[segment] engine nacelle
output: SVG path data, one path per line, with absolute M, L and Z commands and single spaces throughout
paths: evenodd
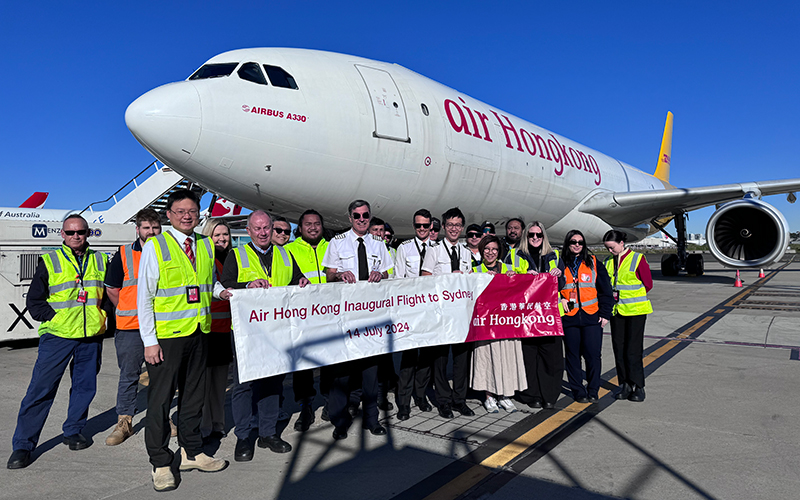
M 783 215 L 774 207 L 758 199 L 742 199 L 724 204 L 713 215 L 708 222 L 706 233 L 707 242 L 712 255 L 726 266 L 737 268 L 756 267 L 764 267 L 777 261 L 784 255 L 789 243 L 789 227 Z

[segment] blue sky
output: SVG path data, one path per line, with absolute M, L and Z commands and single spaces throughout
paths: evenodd
M 282 46 L 329 50 L 397 63 L 515 115 L 650 172 L 654 170 L 667 110 L 675 114 L 671 182 L 682 187 L 800 177 L 797 149 L 800 136 L 800 35 L 800 4 L 793 2 L 726 2 L 698 6 L 699 2 L 557 2 L 429 2 L 409 1 L 386 7 L 379 2 L 112 2 L 108 3 L 45 2 L 5 2 L 0 10 L 0 38 L 4 75 L 0 80 L 2 167 L 0 205 L 16 206 L 35 190 L 51 192 L 46 208 L 81 208 L 112 193 L 153 160 L 124 127 L 124 109 L 138 96 L 159 85 L 186 78 L 207 59 L 225 50 L 258 46 Z M 800 231 L 800 205 L 788 205 L 785 195 L 765 198 L 785 214 L 793 231 Z M 689 232 L 703 232 L 711 209 L 690 213 Z

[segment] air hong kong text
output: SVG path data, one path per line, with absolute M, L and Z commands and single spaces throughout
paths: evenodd
M 404 307 L 409 307 L 413 308 L 421 304 L 430 304 L 440 302 L 453 302 L 463 300 L 474 300 L 473 290 L 445 290 L 440 293 L 434 293 L 400 294 L 379 300 L 359 301 L 346 301 L 342 303 L 326 304 L 312 304 L 308 307 L 275 307 L 271 309 L 252 309 L 249 315 L 249 322 L 277 321 L 295 319 L 305 320 L 310 316 L 338 316 L 343 312 L 347 313 L 354 312 L 374 312 L 380 310 Z

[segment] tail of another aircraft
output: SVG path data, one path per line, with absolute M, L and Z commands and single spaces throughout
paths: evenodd
M 20 206 L 20 208 L 30 208 L 41 209 L 44 205 L 50 193 L 44 192 L 35 192 L 24 202 Z
M 654 176 L 666 183 L 669 183 L 671 150 L 673 123 L 673 114 L 668 111 L 663 135 L 661 147 Z

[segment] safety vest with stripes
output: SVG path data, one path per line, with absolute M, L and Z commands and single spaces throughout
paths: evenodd
M 649 314 L 653 312 L 652 304 L 647 297 L 645 287 L 636 275 L 636 271 L 640 263 L 645 257 L 640 253 L 629 251 L 620 263 L 615 273 L 613 256 L 609 257 L 605 262 L 606 269 L 612 278 L 612 286 L 619 294 L 619 299 L 614 306 L 613 313 L 623 316 L 633 316 Z
M 530 265 L 527 259 L 520 257 L 520 254 L 515 249 L 511 249 L 510 252 L 513 272 L 520 274 L 527 273 Z M 555 259 L 550 260 L 548 263 L 548 267 L 547 272 L 548 272 L 558 267 L 558 261 L 560 257 L 558 250 L 554 249 L 552 251 L 555 255 Z
M 231 314 L 230 303 L 228 300 L 212 298 L 211 306 L 211 331 L 221 333 L 230 332 L 231 328 Z M 217 276 L 217 281 L 221 281 L 223 265 L 219 260 L 215 259 L 215 268 Z
M 321 263 L 326 251 L 329 242 L 322 238 L 315 248 L 301 238 L 298 238 L 283 247 L 288 250 L 304 275 L 312 284 L 326 283 L 326 277 L 323 267 Z
M 153 242 L 159 268 L 159 278 L 154 301 L 155 325 L 157 338 L 162 339 L 188 336 L 194 333 L 199 326 L 203 333 L 209 333 L 211 325 L 211 313 L 210 306 L 213 294 L 214 249 L 210 238 L 196 233 L 192 235 L 196 240 L 195 267 L 191 262 L 175 238 L 167 232 L 148 239 Z M 198 287 L 200 301 L 196 303 L 188 303 L 187 289 L 192 286 Z
M 266 279 L 271 286 L 286 286 L 290 284 L 292 276 L 293 266 L 291 257 L 284 247 L 273 244 L 271 276 L 268 274 L 255 250 L 249 244 L 235 249 L 235 254 L 238 270 L 238 283 L 248 283 L 258 279 Z
M 61 249 L 45 254 L 42 258 L 48 273 L 48 286 L 49 294 L 47 301 L 56 313 L 52 319 L 41 323 L 38 330 L 40 336 L 47 333 L 64 338 L 76 339 L 100 335 L 105 332 L 106 312 L 100 307 L 104 291 L 104 279 L 108 261 L 106 254 L 87 249 L 82 262 L 78 262 L 70 248 L 63 244 Z M 80 289 L 86 290 L 86 302 L 78 302 Z M 81 264 L 85 265 L 85 271 L 81 280 L 79 269 L 83 269 Z
M 486 268 L 485 264 L 481 263 L 480 265 L 476 266 L 473 267 L 473 272 L 480 273 L 487 273 L 488 271 L 487 266 Z M 500 264 L 501 266 L 501 273 L 505 274 L 506 273 L 508 272 L 508 268 L 506 264 L 501 262 Z
M 590 270 L 585 262 L 581 262 L 577 274 L 579 276 L 573 276 L 571 269 L 567 265 L 565 269 L 565 279 L 566 283 L 561 292 L 563 298 L 569 300 L 571 292 L 577 290 L 576 296 L 577 296 L 576 306 L 570 311 L 565 311 L 563 315 L 570 316 L 577 315 L 578 309 L 582 309 L 588 314 L 596 314 L 599 310 L 598 298 L 596 286 L 597 270 L 597 262 L 595 256 L 591 256 L 593 262 L 593 266 Z
M 138 330 L 139 326 L 137 308 L 137 291 L 139 264 L 141 255 L 141 251 L 133 250 L 132 245 L 122 245 L 118 251 L 120 253 L 124 276 L 122 286 L 119 291 L 119 298 L 116 310 L 116 327 L 120 330 Z

